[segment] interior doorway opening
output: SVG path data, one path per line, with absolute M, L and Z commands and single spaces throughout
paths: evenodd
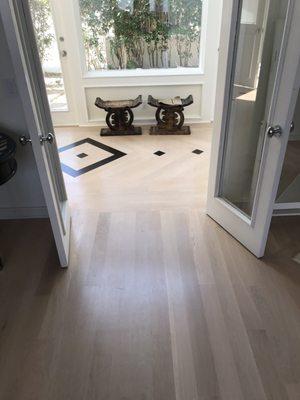
M 201 78 L 204 58 L 202 49 L 205 21 L 208 22 L 207 2 L 201 2 L 201 13 L 195 17 L 199 23 L 195 42 L 187 43 L 187 38 L 176 36 L 176 24 L 172 25 L 172 2 L 165 2 L 160 9 L 157 2 L 147 4 L 150 20 L 157 18 L 156 28 L 167 19 L 171 27 L 164 49 L 157 47 L 136 65 L 132 64 L 135 54 L 129 44 L 119 40 L 115 13 L 108 16 L 110 29 L 94 32 L 91 23 L 91 15 L 84 9 L 83 3 L 74 1 L 68 25 L 76 34 L 70 44 L 68 37 L 59 36 L 63 45 L 70 46 L 70 57 L 68 62 L 69 51 L 61 50 L 60 58 L 66 53 L 67 64 L 79 54 L 80 60 L 75 67 L 71 80 L 80 72 L 80 81 L 84 87 L 84 96 L 75 100 L 77 113 L 84 102 L 85 108 L 79 111 L 87 116 L 87 126 L 69 128 L 63 127 L 56 128 L 61 161 L 71 192 L 75 194 L 73 206 L 116 210 L 147 207 L 154 208 L 174 206 L 181 208 L 195 207 L 204 211 L 204 203 L 193 201 L 207 194 L 209 158 L 205 158 L 211 128 L 202 117 L 193 120 L 190 113 L 187 118 L 192 127 L 192 137 L 149 137 L 146 117 L 150 107 L 144 106 L 137 110 L 137 122 L 144 126 L 145 135 L 140 138 L 99 138 L 100 120 L 93 102 L 99 92 L 119 101 L 131 93 L 136 97 L 141 92 L 154 94 L 158 98 L 169 96 L 173 98 L 179 89 L 187 94 L 187 90 L 201 90 L 189 112 L 203 112 L 203 100 L 208 83 L 190 82 L 196 77 Z M 276 95 L 280 94 L 280 73 L 286 68 L 284 55 L 288 48 L 288 34 L 292 17 L 292 3 L 278 0 L 261 0 L 254 3 L 245 2 L 232 2 L 232 11 L 228 18 L 232 22 L 226 28 L 221 49 L 227 51 L 225 58 L 220 57 L 219 64 L 224 71 L 225 83 L 220 85 L 220 93 L 225 93 L 212 117 L 217 120 L 217 128 L 223 141 L 220 147 L 213 144 L 221 161 L 216 163 L 217 175 L 210 183 L 213 189 L 208 195 L 218 199 L 221 208 L 214 214 L 209 208 L 213 202 L 208 204 L 208 213 L 237 238 L 240 229 L 245 231 L 245 240 L 240 241 L 259 257 L 263 254 L 267 232 L 273 210 L 270 187 L 268 192 L 269 200 L 261 201 L 263 181 L 268 175 L 264 169 L 272 144 L 269 140 L 273 122 L 283 106 L 282 100 L 277 103 Z M 189 163 L 183 154 L 203 160 L 202 167 L 207 173 L 200 185 L 193 185 L 200 175 L 190 173 L 197 161 Z M 134 6 L 117 3 L 118 12 L 130 20 L 137 17 L 139 10 Z M 188 77 L 186 82 L 172 87 L 172 80 L 164 83 L 158 80 L 174 77 Z M 191 50 L 184 62 L 181 56 L 180 48 L 175 46 L 176 40 Z M 143 54 L 149 43 L 141 39 L 139 51 Z M 95 8 L 95 17 L 99 19 L 106 10 Z M 96 41 L 96 47 L 86 48 L 92 36 Z M 259 222 L 259 212 L 268 216 L 264 223 Z M 171 57 L 170 50 L 176 48 L 177 54 L 175 59 Z M 52 0 L 54 15 L 60 7 Z M 128 84 L 118 78 L 132 78 Z M 257 225 L 260 235 L 253 235 Z M 122 18 L 121 24 L 124 28 L 127 22 Z M 176 164 L 176 160 L 184 160 L 183 164 Z M 111 183 L 115 180 L 116 185 L 111 189 Z M 62 16 L 66 16 L 62 5 Z M 71 93 L 79 90 L 73 87 Z M 161 60 L 157 59 L 160 50 Z M 262 211 L 268 207 L 268 213 Z M 167 193 L 172 200 L 167 200 Z M 141 79 L 148 80 L 142 84 Z
M 71 204 L 78 208 L 87 207 L 115 210 L 141 208 L 157 209 L 178 207 L 183 209 L 199 207 L 204 212 L 207 192 L 212 114 L 216 69 L 218 39 L 215 34 L 220 28 L 221 7 L 206 0 L 194 0 L 185 8 L 185 1 L 117 2 L 112 8 L 110 2 L 100 2 L 73 0 L 62 2 L 55 0 L 30 0 L 31 13 L 43 70 L 63 170 Z M 144 104 L 134 111 L 136 125 L 142 125 L 143 137 L 123 137 L 107 138 L 99 137 L 100 127 L 105 126 L 105 113 L 95 107 L 94 102 L 99 95 L 106 100 L 121 100 L 142 94 Z M 146 104 L 149 93 L 158 99 L 193 96 L 194 103 L 185 110 L 185 123 L 191 126 L 192 133 L 190 137 L 177 136 L 161 137 L 149 136 L 149 126 L 155 124 L 155 110 Z M 61 118 L 74 109 L 77 122 L 69 124 Z M 63 97 L 67 103 L 67 109 L 55 109 L 55 102 L 63 103 Z M 120 153 L 120 157 L 110 161 L 113 156 Z M 208 20 L 213 20 L 213 30 Z M 215 66 L 209 67 L 213 58 Z

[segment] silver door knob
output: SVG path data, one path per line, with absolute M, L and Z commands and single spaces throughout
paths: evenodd
M 270 126 L 267 131 L 268 138 L 269 136 L 270 138 L 274 136 L 280 137 L 282 134 L 282 130 L 281 126 L 277 125 L 273 126 Z
M 45 143 L 43 142 L 53 143 L 55 137 L 53 133 L 49 133 L 45 136 L 41 136 L 40 139 L 41 144 Z

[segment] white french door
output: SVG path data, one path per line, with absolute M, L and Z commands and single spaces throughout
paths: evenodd
M 46 202 L 49 216 L 61 266 L 67 267 L 69 259 L 70 224 L 70 215 L 66 191 L 58 154 L 49 105 L 36 43 L 27 0 L 7 0 L 0 3 L 0 10 L 15 72 L 16 82 L 23 107 L 27 125 L 28 135 L 30 139 Z
M 300 0 L 260 0 L 255 2 L 238 0 L 224 0 L 221 34 L 214 130 L 207 207 L 207 213 L 246 247 L 258 257 L 263 256 L 267 238 L 292 119 L 300 83 L 300 48 L 299 44 L 300 32 Z M 258 33 L 260 42 L 254 53 L 251 47 L 247 51 L 247 46 L 250 41 L 245 41 L 245 24 L 256 24 L 256 20 L 262 18 L 263 11 L 262 29 Z M 253 66 L 257 66 L 256 79 L 250 83 L 241 81 L 240 65 L 244 68 L 247 62 L 252 64 L 247 67 L 253 70 Z M 252 52 L 250 58 L 246 51 Z
M 45 0 L 42 2 L 39 0 L 28 0 L 31 17 L 37 42 L 40 59 L 50 108 L 54 125 L 77 125 L 78 123 L 76 98 L 74 85 L 76 81 L 73 76 L 74 74 L 72 64 L 72 50 L 74 38 L 66 25 L 64 16 L 68 11 L 62 7 L 65 5 L 59 0 Z

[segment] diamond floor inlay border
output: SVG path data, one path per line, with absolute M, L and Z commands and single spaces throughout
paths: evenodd
M 71 167 L 66 164 L 61 162 L 62 170 L 69 175 L 73 177 L 77 177 L 102 166 L 126 155 L 127 154 L 102 143 L 90 138 L 87 138 L 70 144 L 63 147 L 59 148 L 59 154 L 65 151 L 81 145 L 87 143 L 94 146 L 99 148 L 112 154 L 112 155 L 104 159 L 102 159 L 96 162 L 77 170 Z M 87 153 L 78 153 L 79 158 L 85 158 L 82 155 Z

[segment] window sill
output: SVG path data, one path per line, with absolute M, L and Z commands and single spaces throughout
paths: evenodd
M 204 74 L 202 68 L 184 68 L 179 68 L 157 69 L 145 69 L 123 70 L 107 70 L 99 71 L 101 70 L 94 71 L 90 71 L 86 72 L 83 76 L 84 79 L 107 78 L 126 78 L 130 77 L 137 78 L 153 77 L 180 76 L 203 76 Z
M 82 84 L 84 88 L 95 87 L 134 87 L 157 86 L 176 86 L 189 85 L 187 86 L 202 85 L 204 82 L 204 74 L 200 68 L 178 68 L 174 69 L 167 69 L 131 70 L 99 71 L 90 71 L 84 75 Z
M 59 108 L 51 106 L 50 107 L 51 114 L 52 112 L 57 113 L 61 113 L 68 112 L 69 110 L 67 106 L 63 107 L 59 107 Z

